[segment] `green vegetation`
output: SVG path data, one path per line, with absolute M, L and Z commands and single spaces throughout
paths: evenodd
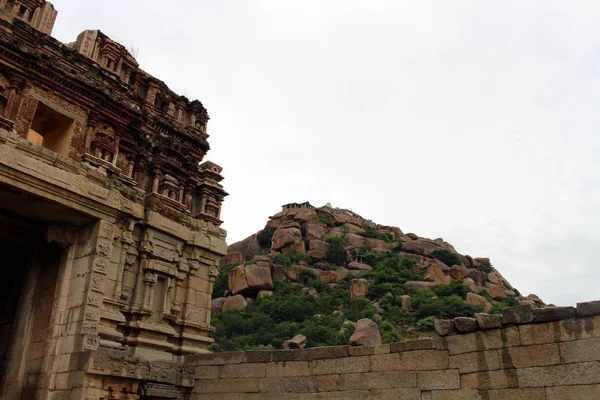
M 485 260 L 479 262 L 481 266 L 482 271 L 486 273 L 490 273 L 494 271 L 494 269 L 492 265 L 489 260 Z
M 273 261 L 276 265 L 277 264 L 284 266 L 296 265 L 300 263 L 300 261 L 304 261 L 310 266 L 313 262 L 312 258 L 305 253 L 297 253 L 291 256 L 283 254 L 276 256 Z
M 272 237 L 275 231 L 275 229 L 269 227 L 265 227 L 264 229 L 260 231 L 257 235 L 257 241 L 261 248 L 266 249 L 270 248 L 271 247 Z
M 380 233 L 375 226 L 371 225 L 366 225 L 363 231 L 362 232 L 358 232 L 357 234 L 364 237 L 378 239 L 383 240 L 386 242 L 390 243 L 395 241 L 393 237 L 393 235 Z
M 330 245 L 327 256 L 328 261 L 333 264 L 338 265 L 345 265 L 346 261 L 346 255 L 345 244 L 343 239 L 339 237 L 332 237 L 326 240 Z
M 456 265 L 461 265 L 461 263 L 460 259 L 457 254 L 448 250 L 435 250 L 432 254 L 433 257 L 441 261 L 445 264 L 450 267 Z
M 328 226 L 333 225 L 334 221 L 334 217 L 330 214 L 326 213 L 322 213 L 320 214 L 319 214 L 316 220 L 318 223 L 323 224 Z
M 240 265 L 239 263 L 237 264 L 233 264 L 222 267 L 219 270 L 219 274 L 215 280 L 213 287 L 213 298 L 222 297 L 225 295 L 225 291 L 228 290 L 228 274 L 230 270 Z
M 494 306 L 490 312 L 492 314 L 499 314 L 501 313 L 503 309 L 510 307 L 519 305 L 519 301 L 516 298 L 512 297 L 507 297 Z

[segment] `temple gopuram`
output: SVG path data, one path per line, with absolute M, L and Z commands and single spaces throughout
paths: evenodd
M 73 43 L 62 43 L 51 36 L 57 13 L 51 4 L 43 0 L 0 0 L 0 248 L 2 252 L 2 279 L 0 283 L 0 398 L 9 400 L 126 399 L 184 399 L 194 382 L 194 371 L 184 365 L 185 355 L 205 353 L 211 343 L 210 306 L 212 288 L 219 262 L 226 253 L 225 232 L 221 227 L 220 210 L 226 193 L 222 186 L 221 166 L 203 159 L 209 149 L 207 129 L 208 115 L 202 103 L 176 94 L 158 79 L 143 71 L 127 49 L 98 30 L 83 31 Z

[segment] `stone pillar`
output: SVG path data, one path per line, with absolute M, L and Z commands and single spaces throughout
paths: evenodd
M 121 135 L 120 132 L 115 135 L 115 145 L 113 158 L 112 162 L 113 166 L 116 166 L 119 153 L 119 147 Z
M 152 187 L 152 193 L 158 193 L 158 190 L 160 182 L 162 175 L 161 171 L 157 168 L 154 171 L 154 179 Z

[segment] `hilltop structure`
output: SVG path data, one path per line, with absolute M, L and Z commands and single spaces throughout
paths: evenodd
M 208 115 L 203 105 L 172 92 L 164 83 L 140 69 L 134 57 L 124 47 L 96 29 L 82 32 L 73 43 L 64 44 L 50 36 L 57 14 L 52 5 L 44 0 L 0 0 L 0 242 L 4 263 L 0 294 L 0 399 L 92 399 L 183 398 L 184 390 L 193 384 L 193 375 L 181 365 L 184 355 L 204 353 L 211 342 L 210 305 L 212 286 L 220 259 L 226 254 L 225 231 L 221 229 L 220 208 L 226 193 L 221 185 L 222 167 L 203 159 L 209 149 L 207 129 Z

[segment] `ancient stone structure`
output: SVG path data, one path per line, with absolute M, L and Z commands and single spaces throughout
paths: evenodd
M 225 231 L 220 228 L 220 206 L 226 194 L 221 185 L 221 167 L 203 159 L 209 149 L 207 130 L 208 114 L 202 104 L 171 92 L 164 83 L 142 71 L 131 53 L 99 31 L 83 31 L 74 43 L 63 44 L 50 36 L 57 13 L 45 0 L 0 0 L 0 246 L 4 267 L 0 295 L 0 399 L 184 399 L 186 388 L 193 386 L 193 371 L 181 364 L 186 355 L 204 353 L 211 342 L 210 307 L 212 285 L 220 258 L 226 254 Z
M 195 368 L 195 383 L 189 400 L 260 399 L 391 399 L 414 400 L 588 400 L 600 398 L 600 301 L 578 304 L 578 308 L 566 307 L 535 309 L 529 305 L 506 309 L 503 315 L 480 314 L 474 321 L 476 331 L 431 339 L 425 339 L 375 346 L 354 347 L 346 346 L 297 350 L 255 351 L 209 354 L 186 357 L 187 365 Z M 465 322 L 459 319 L 449 323 L 459 325 Z

